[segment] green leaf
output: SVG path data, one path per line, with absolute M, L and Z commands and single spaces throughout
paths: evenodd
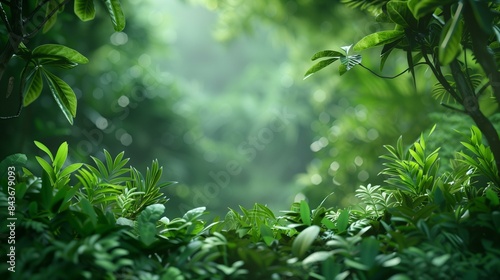
M 48 155 L 52 162 L 54 161 L 54 158 L 52 154 L 48 148 L 43 144 L 41 142 L 35 141 L 34 142 L 34 143 L 39 149 L 43 151 Z
M 490 200 L 491 204 L 494 206 L 496 206 L 500 204 L 500 201 L 498 196 L 496 192 L 490 188 L 488 188 L 485 193 L 488 200 Z
M 347 229 L 349 217 L 349 210 L 342 210 L 339 215 L 336 221 L 336 226 L 339 233 L 342 232 L 343 232 Z
M 60 171 L 63 165 L 66 160 L 68 152 L 68 146 L 67 142 L 63 142 L 59 147 L 53 162 L 54 171 L 57 173 Z
M 42 186 L 40 191 L 41 199 L 40 197 L 40 202 L 41 206 L 47 210 L 49 210 L 51 205 L 53 194 L 53 184 L 50 179 L 50 178 L 46 177 L 49 175 L 45 172 L 43 172 L 42 177 Z
M 375 257 L 377 256 L 379 249 L 379 241 L 372 236 L 371 237 L 363 239 L 361 246 L 360 253 L 361 251 L 361 262 L 365 265 L 370 268 L 374 265 L 375 261 Z
M 398 30 L 391 30 L 389 31 L 382 31 L 371 34 L 366 36 L 356 43 L 353 48 L 356 51 L 361 51 L 369 48 L 387 44 L 395 41 L 401 39 L 404 35 L 404 31 Z
M 89 201 L 89 200 L 85 198 L 81 198 L 79 202 L 82 212 L 88 216 L 90 220 L 93 225 L 96 225 L 97 221 L 97 215 L 92 205 Z
M 304 76 L 304 80 L 311 76 L 313 74 L 324 68 L 334 62 L 340 58 L 331 58 L 329 59 L 323 60 L 317 63 L 307 70 L 307 71 Z
M 95 13 L 94 0 L 75 0 L 74 7 L 74 13 L 83 21 L 88 21 L 94 19 L 95 15 Z
M 55 182 L 55 175 L 51 165 L 46 161 L 43 158 L 36 156 L 36 159 L 42 168 L 49 176 L 49 178 L 51 182 L 51 184 L 54 184 Z
M 43 86 L 43 82 L 41 74 L 41 71 L 38 69 L 34 69 L 31 75 L 28 77 L 27 82 L 23 89 L 23 95 L 24 97 L 23 102 L 23 106 L 25 107 L 32 103 L 34 101 L 40 96 Z
M 300 203 L 300 215 L 302 220 L 304 224 L 309 225 L 311 225 L 311 215 L 309 206 L 307 202 L 308 201 L 302 200 Z
M 439 61 L 443 66 L 447 65 L 453 61 L 460 53 L 462 48 L 461 43 L 463 27 L 463 22 L 460 20 L 463 7 L 463 3 L 459 3 L 457 10 L 452 19 L 447 22 L 443 28 L 440 38 L 439 49 Z
M 300 233 L 293 242 L 292 247 L 292 252 L 294 256 L 300 258 L 305 254 L 312 244 L 317 237 L 320 231 L 319 227 L 315 225 L 314 225 L 305 229 L 301 232 Z
M 275 239 L 273 235 L 273 233 L 272 229 L 268 226 L 264 224 L 263 223 L 260 227 L 260 233 L 262 238 L 266 244 L 266 245 L 270 246 Z
M 193 221 L 202 215 L 203 215 L 206 209 L 206 207 L 197 207 L 199 208 L 195 208 L 188 211 L 183 215 L 183 219 L 184 219 L 187 221 Z
M 387 8 L 387 12 L 391 20 L 395 23 L 404 27 L 408 27 L 413 26 L 417 23 L 416 22 L 408 6 L 406 1 L 389 1 L 386 6 Z
M 161 204 L 153 204 L 145 208 L 140 214 L 137 219 L 137 228 L 139 235 L 139 239 L 147 246 L 151 245 L 156 239 L 157 230 L 156 229 L 156 224 L 159 220 L 163 214 L 165 210 L 165 206 Z
M 47 59 L 47 61 L 53 61 L 54 59 L 58 60 L 65 59 L 71 62 L 81 64 L 85 64 L 89 62 L 87 58 L 77 51 L 68 47 L 62 45 L 54 44 L 45 44 L 35 48 L 32 53 L 32 58 L 39 59 Z M 44 64 L 42 60 L 42 64 Z
M 0 162 L 0 178 L 5 178 L 8 173 L 9 169 L 9 167 L 24 167 L 27 161 L 27 157 L 23 154 L 17 153 L 18 154 L 13 154 L 8 156 Z
M 123 30 L 125 26 L 125 19 L 119 0 L 103 0 L 104 3 L 107 9 L 114 27 L 114 30 L 118 32 Z
M 61 171 L 58 177 L 62 178 L 80 169 L 83 164 L 81 163 L 76 163 L 68 166 Z
M 318 52 L 316 54 L 315 53 L 311 59 L 313 61 L 319 59 L 319 58 L 332 57 L 338 58 L 345 55 L 339 52 L 330 50 L 326 50 Z
M 47 80 L 51 91 L 56 102 L 71 125 L 73 123 L 73 119 L 76 115 L 77 105 L 77 101 L 76 96 L 71 87 L 67 84 L 61 79 L 48 71 L 44 71 L 44 76 Z
M 45 33 L 49 31 L 53 26 L 57 20 L 57 15 L 59 11 L 55 11 L 59 9 L 58 7 L 61 0 L 51 0 L 47 2 L 45 17 L 49 19 L 44 23 L 43 31 L 41 32 Z
M 420 18 L 433 13 L 438 7 L 446 5 L 453 2 L 456 2 L 456 0 L 411 0 L 409 1 L 408 2 L 408 6 L 410 10 L 416 19 L 420 19 Z
M 303 265 L 306 265 L 317 262 L 322 262 L 326 260 L 332 256 L 334 252 L 330 251 L 317 251 L 319 252 L 314 252 L 305 258 L 304 259 L 302 262 Z

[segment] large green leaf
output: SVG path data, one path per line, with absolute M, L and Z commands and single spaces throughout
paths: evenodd
M 62 79 L 47 71 L 43 71 L 44 76 L 47 80 L 51 91 L 58 105 L 69 122 L 73 125 L 73 119 L 76 115 L 77 107 L 77 99 L 75 94 L 69 85 L 65 83 Z
M 404 35 L 404 31 L 398 30 L 391 30 L 389 31 L 382 31 L 371 34 L 366 36 L 356 43 L 353 48 L 355 51 L 359 51 L 378 46 L 387 44 L 395 41 L 401 39 Z
M 40 69 L 33 69 L 32 73 L 29 76 L 26 81 L 28 82 L 24 85 L 23 94 L 24 97 L 23 102 L 23 106 L 27 106 L 37 99 L 40 95 L 43 87 L 43 82 L 42 78 L 41 71 Z
M 54 158 L 53 164 L 54 170 L 57 173 L 61 170 L 63 165 L 66 160 L 68 153 L 68 146 L 67 142 L 63 142 L 58 149 L 58 150 Z
M 411 12 L 408 6 L 406 1 L 391 1 L 386 4 L 387 9 L 387 12 L 391 20 L 395 23 L 404 27 L 406 27 L 415 26 L 416 22 L 416 21 Z
M 413 13 L 414 17 L 418 19 L 434 12 L 438 7 L 449 4 L 454 2 L 458 2 L 458 0 L 411 0 L 409 1 L 408 2 L 408 6 L 412 13 Z
M 68 47 L 62 45 L 52 44 L 46 44 L 37 47 L 33 50 L 32 54 L 32 58 L 39 59 L 47 59 L 47 61 L 60 60 L 68 60 L 73 63 L 84 64 L 88 63 L 88 59 L 77 51 Z M 42 64 L 44 64 L 42 60 Z
M 157 230 L 156 227 L 156 223 L 159 221 L 165 210 L 165 206 L 161 204 L 153 204 L 145 208 L 140 214 L 137 219 L 137 228 L 139 235 L 140 240 L 147 246 L 153 243 L 156 239 Z
M 27 159 L 26 155 L 18 153 L 19 154 L 14 154 L 6 157 L 5 159 L 0 162 L 0 178 L 5 178 L 7 173 L 10 171 L 14 171 L 16 167 L 24 167 L 27 161 Z
M 83 21 L 88 21 L 94 19 L 95 15 L 95 13 L 94 0 L 75 0 L 74 7 L 74 13 Z
M 121 31 L 124 29 L 125 25 L 125 18 L 119 0 L 103 0 L 105 5 L 107 9 L 114 27 L 115 31 Z
M 317 237 L 320 231 L 319 227 L 315 225 L 314 225 L 305 229 L 297 236 L 292 245 L 292 252 L 294 256 L 301 258 L 305 254 L 312 244 Z
M 439 60 L 442 65 L 447 65 L 453 61 L 461 52 L 461 43 L 463 27 L 463 23 L 461 19 L 461 15 L 463 4 L 459 4 L 457 9 L 452 19 L 447 22 L 444 27 L 441 33 L 440 41 L 439 46 Z

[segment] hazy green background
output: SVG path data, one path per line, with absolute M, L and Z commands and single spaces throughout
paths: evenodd
M 371 21 L 371 15 L 353 10 L 335 1 L 268 1 L 260 0 L 154 1 L 123 1 L 128 25 L 122 33 L 115 33 L 103 10 L 95 21 L 83 23 L 69 12 L 60 16 L 60 21 L 46 36 L 40 36 L 27 44 L 61 43 L 80 51 L 90 59 L 90 63 L 62 73 L 63 78 L 74 88 L 79 100 L 77 117 L 73 126 L 68 124 L 47 91 L 33 104 L 23 110 L 21 117 L 0 123 L 3 135 L 0 157 L 17 152 L 40 155 L 33 145 L 33 140 L 39 140 L 55 150 L 62 141 L 69 142 L 72 160 L 90 162 L 89 155 L 102 156 L 102 150 L 107 149 L 114 155 L 123 150 L 137 169 L 144 170 L 156 157 L 164 168 L 164 179 L 180 182 L 167 191 L 170 198 L 167 207 L 172 216 L 203 204 L 215 215 L 223 215 L 228 207 L 249 206 L 256 202 L 267 204 L 274 210 L 287 209 L 290 203 L 305 196 L 315 206 L 329 193 L 334 192 L 327 203 L 345 207 L 352 198 L 352 190 L 361 184 L 381 184 L 384 178 L 376 176 L 382 168 L 379 157 L 384 151 L 383 144 L 393 144 L 402 133 L 409 142 L 443 116 L 438 115 L 431 121 L 428 113 L 435 110 L 450 114 L 437 106 L 430 93 L 434 82 L 419 84 L 415 89 L 409 73 L 393 80 L 381 80 L 360 68 L 339 77 L 334 65 L 305 80 L 302 75 L 312 64 L 310 57 L 319 50 L 338 48 L 354 43 L 365 35 L 383 27 Z M 394 75 L 406 69 L 405 57 L 394 55 L 386 65 L 383 74 Z M 377 56 L 380 49 L 364 55 L 363 64 L 377 71 L 379 66 L 370 62 L 369 55 Z M 2 97 L 2 112 L 15 107 L 16 99 Z M 416 74 L 431 78 L 429 73 L 418 70 Z

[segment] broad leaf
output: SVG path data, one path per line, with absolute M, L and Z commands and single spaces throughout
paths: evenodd
M 0 162 L 0 178 L 5 178 L 9 171 L 15 171 L 10 168 L 8 167 L 24 167 L 27 161 L 27 157 L 23 154 L 18 153 L 6 157 L 5 159 Z
M 432 13 L 439 7 L 453 2 L 457 2 L 457 0 L 412 0 L 408 1 L 408 6 L 412 13 L 413 13 L 414 17 L 418 19 Z
M 401 39 L 404 35 L 404 31 L 398 30 L 391 30 L 389 31 L 382 31 L 371 34 L 366 36 L 356 43 L 353 48 L 355 51 L 359 51 L 378 46 L 388 44 L 397 40 Z
M 94 0 L 75 0 L 74 7 L 74 13 L 83 21 L 88 21 L 94 19 L 95 15 L 95 13 Z
M 77 105 L 77 99 L 75 94 L 71 88 L 64 81 L 53 74 L 47 71 L 43 71 L 44 75 L 48 82 L 51 91 L 58 105 L 69 122 L 73 125 L 73 119 L 76 115 Z
M 463 6 L 463 4 L 459 4 L 455 14 L 454 14 L 453 18 L 446 23 L 441 33 L 440 41 L 439 46 L 439 60 L 442 65 L 447 65 L 453 61 L 461 52 L 461 43 L 463 27 L 463 23 L 460 19 Z
M 293 255 L 299 258 L 300 258 L 305 254 L 317 237 L 320 231 L 319 227 L 315 225 L 314 225 L 305 229 L 297 236 L 292 245 L 292 251 Z
M 23 102 L 23 106 L 27 106 L 37 99 L 40 95 L 43 87 L 43 82 L 41 74 L 41 70 L 38 69 L 34 69 L 30 76 L 27 79 L 27 83 L 24 87 L 23 95 L 24 97 Z
M 339 215 L 336 221 L 336 225 L 337 229 L 339 232 L 343 232 L 347 229 L 348 225 L 349 215 L 349 210 L 342 210 Z
M 73 63 L 84 64 L 88 63 L 88 59 L 77 51 L 68 47 L 62 45 L 52 44 L 47 44 L 36 47 L 32 53 L 32 58 L 39 59 L 47 59 L 48 62 L 55 60 L 62 60 L 66 59 Z
M 119 0 L 103 0 L 105 5 L 107 9 L 114 27 L 115 31 L 119 32 L 123 30 L 125 26 L 125 18 Z
M 404 27 L 416 26 L 416 21 L 413 16 L 410 10 L 409 9 L 406 1 L 391 1 L 387 3 L 387 12 L 391 20 L 395 23 Z
M 159 220 L 163 214 L 165 210 L 165 206 L 161 204 L 153 204 L 145 208 L 140 214 L 137 219 L 137 228 L 139 235 L 140 240 L 146 245 L 148 246 L 153 243 L 156 239 L 157 230 L 156 228 L 156 224 Z

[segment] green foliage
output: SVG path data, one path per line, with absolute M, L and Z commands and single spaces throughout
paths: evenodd
M 12 279 L 31 279 L 54 278 L 62 270 L 69 272 L 63 276 L 81 279 L 379 279 L 406 279 L 439 277 L 443 279 L 481 279 L 497 275 L 500 255 L 500 210 L 499 187 L 491 176 L 493 168 L 491 152 L 482 145 L 480 131 L 475 126 L 462 144 L 467 151 L 458 152 L 451 171 L 440 173 L 438 149 L 428 153 L 429 137 L 422 136 L 408 148 L 404 147 L 401 138 L 395 147 L 387 146 L 386 165 L 387 185 L 359 187 L 355 195 L 361 202 L 353 209 L 325 208 L 327 197 L 314 210 L 306 200 L 293 203 L 290 209 L 277 216 L 267 206 L 256 203 L 250 210 L 240 206 L 240 212 L 230 209 L 224 220 L 207 223 L 201 217 L 206 214 L 206 207 L 191 209 L 181 217 L 167 218 L 166 198 L 160 192 L 165 185 L 156 180 L 161 169 L 154 162 L 144 178 L 134 167 L 124 168 L 128 161 L 121 153 L 114 158 L 105 150 L 104 161 L 93 158 L 96 167 L 76 162 L 65 167 L 68 145 L 63 143 L 54 155 L 43 143 L 35 143 L 48 159 L 35 158 L 42 168 L 42 177 L 35 177 L 26 167 L 14 175 L 16 190 L 16 249 L 24 253 L 16 259 L 16 270 Z M 2 164 L 24 165 L 26 161 L 18 154 L 4 160 Z M 3 178 L 0 202 L 5 203 L 10 192 Z M 6 234 L 9 228 L 3 225 L 1 234 Z M 7 262 L 0 266 L 7 272 Z

